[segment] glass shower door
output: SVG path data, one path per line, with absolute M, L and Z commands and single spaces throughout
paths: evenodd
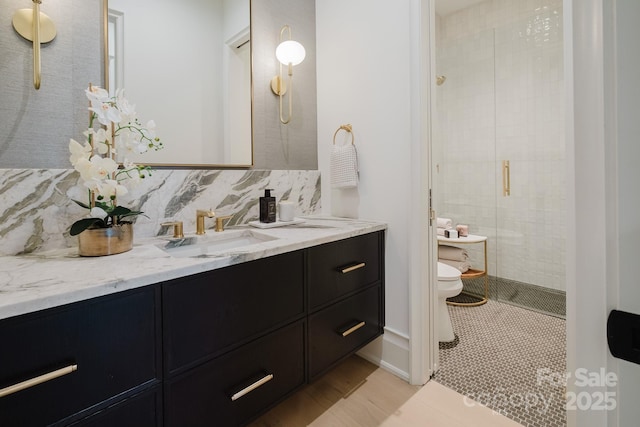
M 468 36 L 437 42 L 436 64 L 437 74 L 440 78 L 436 87 L 436 118 L 434 125 L 433 155 L 435 168 L 434 186 L 436 190 L 435 205 L 439 217 L 451 218 L 454 226 L 458 224 L 468 225 L 470 234 L 487 237 L 486 263 L 483 243 L 455 245 L 467 251 L 472 269 L 488 271 L 488 276 L 495 276 L 497 255 L 496 234 L 497 210 L 495 124 L 495 87 L 494 30 L 487 30 Z M 484 287 L 488 282 L 490 298 L 496 298 L 495 288 L 487 276 L 471 280 L 464 280 L 465 295 L 454 298 L 457 302 L 470 303 L 477 302 L 479 297 L 484 295 Z M 442 262 L 455 261 L 441 259 Z
M 495 30 L 495 118 L 497 215 L 496 290 L 498 300 L 546 312 L 564 315 L 565 254 L 565 174 L 563 58 L 561 9 L 551 9 L 545 12 Z

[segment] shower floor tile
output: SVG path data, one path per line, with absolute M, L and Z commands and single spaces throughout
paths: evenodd
M 489 300 L 486 304 L 476 307 L 464 307 L 448 306 L 456 336 L 454 343 L 440 345 L 440 368 L 434 377 L 436 381 L 502 414 L 527 427 L 566 427 L 565 398 L 565 387 L 549 380 L 552 374 L 564 374 L 566 370 L 566 351 L 565 320 L 500 302 Z
M 489 298 L 501 302 L 525 308 L 553 316 L 565 318 L 566 312 L 566 292 L 503 278 L 488 276 Z M 473 302 L 479 300 L 474 296 L 481 296 L 484 292 L 484 278 L 476 279 L 464 279 L 463 282 L 465 293 L 449 299 L 449 301 L 462 302 Z

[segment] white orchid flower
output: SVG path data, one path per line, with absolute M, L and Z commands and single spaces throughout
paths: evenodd
M 145 143 L 139 140 L 135 147 L 137 151 L 136 151 L 139 155 L 148 151 L 148 145 Z
M 108 91 L 98 86 L 91 86 L 85 90 L 85 94 L 92 104 L 98 104 L 110 101 L 109 100 L 109 95 Z
M 112 146 L 111 141 L 111 133 L 103 128 L 99 128 L 97 132 L 94 133 L 94 144 L 99 154 L 103 154 L 103 155 L 108 153 L 110 147 Z
M 78 159 L 74 166 L 75 170 L 79 172 L 82 179 L 86 182 L 93 180 L 93 165 L 88 158 L 83 157 Z
M 117 91 L 115 97 L 110 97 L 108 91 L 96 86 L 92 86 L 84 91 L 90 102 L 89 109 L 91 113 L 90 127 L 83 133 L 87 140 L 84 145 L 74 140 L 69 141 L 70 160 L 74 168 L 79 174 L 84 185 L 78 187 L 76 199 L 83 199 L 81 188 L 84 186 L 103 208 L 91 209 L 90 216 L 96 218 L 102 218 L 105 222 L 104 226 L 111 226 L 107 212 L 117 207 L 119 197 L 128 194 L 128 185 L 137 185 L 142 179 L 141 175 L 146 173 L 145 167 L 139 167 L 125 158 L 124 169 L 118 170 L 117 156 L 122 152 L 124 158 L 127 152 L 142 153 L 148 151 L 150 145 L 157 149 L 162 148 L 162 144 L 156 137 L 154 120 L 150 120 L 144 128 L 136 117 L 135 106 L 126 99 L 122 90 Z M 97 126 L 97 122 L 106 127 L 106 129 Z
M 109 198 L 113 197 L 126 195 L 128 192 L 127 188 L 119 183 L 115 180 L 107 180 L 101 184 L 101 195 L 106 198 Z
M 120 111 L 116 108 L 109 102 L 104 102 L 97 104 L 92 103 L 90 108 L 89 106 L 89 110 L 95 113 L 98 120 L 102 125 L 109 125 L 113 122 L 114 123 L 119 123 L 121 120 L 121 116 Z
M 121 113 L 121 118 L 120 125 L 126 125 L 135 121 L 136 116 L 135 105 L 130 104 L 128 100 L 124 96 L 124 90 L 118 90 L 116 93 L 116 107 Z
M 104 209 L 97 207 L 95 207 L 90 210 L 89 217 L 92 218 L 100 218 L 104 220 L 108 215 L 107 212 L 103 210 Z
M 87 143 L 82 145 L 73 139 L 70 139 L 69 146 L 70 154 L 71 152 L 70 158 L 70 162 L 74 167 L 78 161 L 82 158 L 89 159 L 92 152 L 91 146 Z
M 83 159 L 79 159 L 74 168 L 81 174 L 82 179 L 89 182 L 93 180 L 102 181 L 110 178 L 111 174 L 117 170 L 118 166 L 114 160 L 110 158 L 104 158 L 99 155 L 93 155 L 90 160 Z
M 156 134 L 155 129 L 156 131 L 156 124 L 154 120 L 148 120 L 147 124 L 145 129 L 143 129 L 144 135 L 148 138 L 152 140 L 155 138 Z
M 94 176 L 102 180 L 107 179 L 111 176 L 111 174 L 117 170 L 118 165 L 113 159 L 106 157 L 102 157 L 98 155 L 94 155 L 90 160 L 93 166 L 94 170 Z

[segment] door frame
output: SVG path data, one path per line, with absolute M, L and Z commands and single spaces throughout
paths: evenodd
M 412 201 L 410 221 L 411 229 L 420 231 L 409 236 L 410 255 L 409 290 L 409 330 L 410 334 L 409 351 L 409 382 L 414 385 L 424 385 L 438 369 L 437 311 L 436 260 L 435 254 L 437 241 L 434 234 L 434 227 L 429 220 L 431 212 L 430 193 L 432 183 L 431 174 L 431 112 L 435 104 L 435 98 L 429 95 L 435 92 L 435 17 L 434 0 L 411 0 L 411 87 L 416 89 L 411 92 L 412 160 L 411 169 Z

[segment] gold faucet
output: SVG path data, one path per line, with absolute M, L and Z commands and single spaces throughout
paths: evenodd
M 161 224 L 161 226 L 173 226 L 174 228 L 173 238 L 184 238 L 183 229 L 183 222 L 181 221 L 174 221 L 172 222 L 166 222 Z
M 229 215 L 227 216 L 220 216 L 216 217 L 215 230 L 216 232 L 220 232 L 224 231 L 224 221 L 229 219 L 233 217 L 233 215 Z
M 205 235 L 205 224 L 204 219 L 205 217 L 210 218 L 214 218 L 216 213 L 212 210 L 196 210 L 196 235 Z

